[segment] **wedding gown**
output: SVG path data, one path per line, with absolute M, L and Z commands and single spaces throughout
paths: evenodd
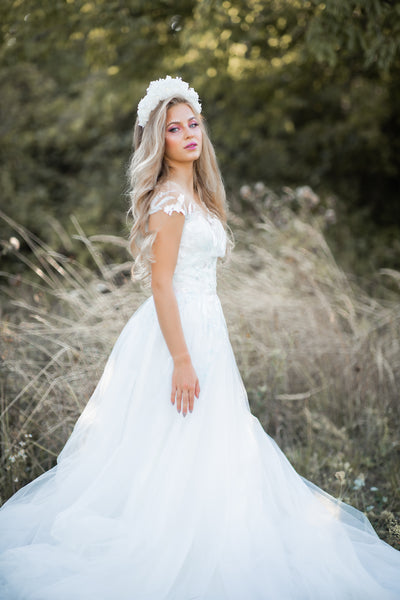
M 0 598 L 8 600 L 395 600 L 400 598 L 400 553 L 379 539 L 363 513 L 340 502 L 299 476 L 250 411 L 246 394 L 234 357 L 216 288 L 216 261 L 225 254 L 226 236 L 219 220 L 182 196 L 166 192 L 155 196 L 151 211 L 183 212 L 185 220 L 173 282 L 186 341 L 202 388 L 193 410 L 185 419 L 169 401 L 173 364 L 159 327 L 153 297 L 149 298 L 128 321 L 113 349 L 97 386 L 59 457 L 57 465 L 15 494 L 0 511 Z

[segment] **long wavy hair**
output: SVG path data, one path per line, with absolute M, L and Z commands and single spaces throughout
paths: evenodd
M 144 127 L 140 126 L 137 120 L 134 127 L 133 146 L 133 152 L 127 172 L 128 180 L 128 194 L 131 205 L 129 210 L 133 218 L 133 225 L 129 236 L 130 250 L 134 258 L 134 263 L 132 269 L 132 277 L 148 284 L 150 280 L 150 270 L 152 258 L 152 247 L 156 234 L 148 231 L 148 220 L 151 201 L 157 192 L 160 185 L 168 179 L 169 168 L 164 156 L 165 148 L 165 135 L 167 111 L 170 107 L 180 103 L 188 104 L 198 120 L 203 134 L 202 149 L 200 156 L 194 163 L 194 191 L 207 208 L 220 219 L 226 227 L 226 199 L 225 190 L 213 147 L 208 135 L 203 117 L 195 111 L 193 106 L 186 99 L 179 97 L 172 97 L 159 102 L 158 106 L 151 112 L 149 120 Z

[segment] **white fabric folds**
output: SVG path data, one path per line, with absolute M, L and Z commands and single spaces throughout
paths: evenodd
M 218 220 L 198 207 L 186 208 L 185 222 L 174 281 L 184 332 L 201 387 L 200 398 L 196 400 L 193 413 L 183 418 L 170 401 L 172 361 L 160 330 L 152 297 L 130 318 L 112 350 L 101 379 L 53 468 L 14 495 L 0 511 L 0 599 L 13 600 L 396 600 L 400 599 L 400 553 L 379 539 L 364 516 L 300 477 L 250 411 L 247 398 L 233 355 L 220 303 L 215 290 L 215 263 L 225 250 L 225 231 Z

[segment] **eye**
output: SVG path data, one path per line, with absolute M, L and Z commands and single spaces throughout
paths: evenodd
M 170 128 L 169 127 L 168 132 L 169 132 L 173 133 L 179 130 L 180 129 L 176 126 L 174 126 Z
M 195 128 L 193 127 L 197 127 L 200 125 L 196 122 L 192 122 L 190 125 L 190 127 Z

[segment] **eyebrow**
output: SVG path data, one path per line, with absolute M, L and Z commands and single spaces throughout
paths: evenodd
M 181 124 L 181 121 L 172 121 L 165 126 L 168 127 L 173 124 Z M 189 121 L 196 119 L 196 117 L 195 116 L 191 116 L 191 117 L 186 120 Z

